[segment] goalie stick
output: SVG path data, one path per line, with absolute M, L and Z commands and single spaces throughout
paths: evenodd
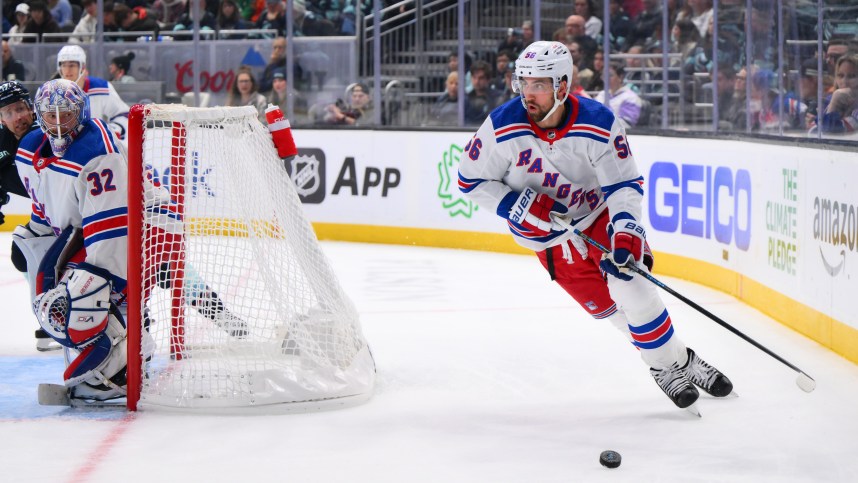
M 120 409 L 124 410 L 126 406 L 125 398 L 120 398 L 103 401 L 72 397 L 69 388 L 61 384 L 40 383 L 38 387 L 38 404 L 46 406 L 65 406 L 75 408 L 114 409 Z
M 798 373 L 796 383 L 800 389 L 807 393 L 812 392 L 816 386 L 815 380 L 799 368 L 737 329 L 698 304 L 674 290 L 644 270 L 633 264 L 626 265 L 631 271 L 644 277 L 649 281 L 672 295 L 723 327 Z M 609 249 L 571 225 L 569 221 L 552 213 L 552 219 L 565 228 L 570 230 L 582 239 L 606 254 L 610 253 Z

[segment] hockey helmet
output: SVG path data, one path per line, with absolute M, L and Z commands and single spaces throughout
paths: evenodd
M 7 81 L 0 84 L 0 108 L 2 108 L 20 101 L 24 101 L 31 110 L 32 108 L 32 104 L 30 98 L 29 92 L 19 81 Z
M 38 90 L 34 101 L 36 118 L 41 129 L 48 137 L 55 155 L 61 157 L 73 139 L 90 118 L 89 98 L 75 82 L 63 79 L 54 79 L 43 84 Z M 60 114 L 71 111 L 76 114 L 64 122 L 47 124 L 44 116 L 48 113 L 56 113 L 57 122 L 64 117 Z
M 57 70 L 60 75 L 62 75 L 60 67 L 63 62 L 76 62 L 80 65 L 81 76 L 86 67 L 86 53 L 83 48 L 77 45 L 67 45 L 61 48 L 57 56 Z
M 537 41 L 528 45 L 515 62 L 515 69 L 511 84 L 514 92 L 523 94 L 521 87 L 521 79 L 526 77 L 537 78 L 551 78 L 555 95 L 554 106 L 545 117 L 550 116 L 565 100 L 571 92 L 571 82 L 573 67 L 573 61 L 568 49 L 564 44 L 554 41 Z M 567 82 L 567 89 L 565 94 L 558 100 L 556 94 L 564 77 Z M 526 108 L 526 102 L 522 94 L 521 101 Z

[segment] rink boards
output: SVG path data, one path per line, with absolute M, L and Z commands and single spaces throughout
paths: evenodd
M 849 296 L 858 291 L 858 194 L 848 189 L 848 180 L 858 179 L 858 165 L 852 152 L 831 147 L 813 149 L 766 142 L 662 137 L 632 135 L 628 141 L 645 180 L 644 216 L 650 242 L 657 254 L 656 272 L 692 280 L 728 292 L 849 359 L 858 363 L 858 315 L 849 302 Z M 457 164 L 470 161 L 462 154 L 471 132 L 418 132 L 347 130 L 295 130 L 300 156 L 286 166 L 320 238 L 328 239 L 452 247 L 528 253 L 513 243 L 502 220 L 495 214 L 478 207 L 462 196 L 457 187 Z M 210 195 L 205 186 L 218 174 L 209 172 L 191 179 L 190 191 Z M 26 213 L 28 206 L 20 199 L 4 209 L 5 214 Z

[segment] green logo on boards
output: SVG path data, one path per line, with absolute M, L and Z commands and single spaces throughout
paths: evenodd
M 441 162 L 438 163 L 438 169 L 440 181 L 437 194 L 441 200 L 442 206 L 448 213 L 451 218 L 460 215 L 470 219 L 478 208 L 478 206 L 470 200 L 466 199 L 458 189 L 458 167 L 463 149 L 455 144 L 451 144 L 447 151 L 443 154 Z

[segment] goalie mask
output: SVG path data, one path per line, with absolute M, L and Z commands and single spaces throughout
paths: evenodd
M 521 79 L 526 78 L 551 78 L 554 92 L 554 105 L 545 117 L 551 116 L 559 106 L 563 104 L 571 91 L 571 82 L 573 66 L 573 60 L 566 46 L 559 42 L 553 41 L 539 41 L 531 44 L 521 53 L 515 63 L 515 69 L 511 85 L 513 92 L 520 94 L 522 104 L 527 108 L 527 103 L 521 88 Z M 560 83 L 564 80 L 568 81 L 565 94 L 558 99 L 557 92 L 560 88 Z
M 57 157 L 62 157 L 76 135 L 83 129 L 84 125 L 90 118 L 89 99 L 75 82 L 62 79 L 56 79 L 47 82 L 40 87 L 34 100 L 36 118 L 42 131 L 47 135 L 53 151 Z

